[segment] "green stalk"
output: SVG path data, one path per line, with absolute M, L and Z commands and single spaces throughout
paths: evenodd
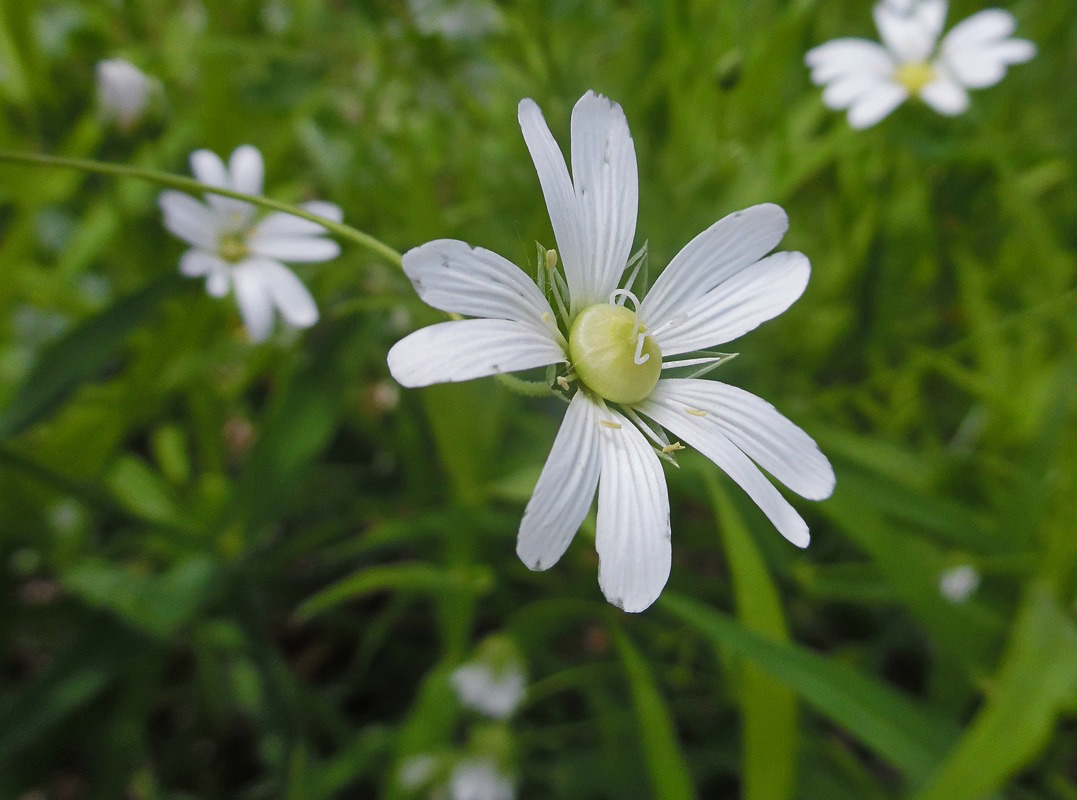
M 341 239 L 349 241 L 378 255 L 399 268 L 402 264 L 402 257 L 399 252 L 376 238 L 344 223 L 331 220 L 290 204 L 255 195 L 250 195 L 223 188 L 206 185 L 194 179 L 159 171 L 89 160 L 0 150 L 0 162 L 73 169 L 91 173 L 145 180 L 164 186 L 191 193 L 214 194 L 250 203 L 266 209 L 284 212 L 310 221 L 320 225 Z

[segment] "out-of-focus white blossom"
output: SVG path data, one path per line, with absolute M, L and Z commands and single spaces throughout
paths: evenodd
M 318 308 L 308 289 L 282 261 L 317 262 L 331 259 L 339 255 L 339 245 L 325 236 L 325 229 L 317 223 L 281 211 L 259 218 L 253 204 L 209 193 L 204 203 L 182 192 L 168 190 L 158 197 L 167 230 L 193 246 L 182 255 L 179 269 L 185 276 L 205 278 L 207 293 L 218 298 L 233 290 L 244 322 L 252 341 L 266 340 L 272 329 L 275 311 L 291 326 L 303 328 L 313 325 L 319 318 Z M 216 154 L 204 149 L 190 155 L 194 175 L 204 184 L 256 196 L 262 192 L 264 165 L 260 151 L 246 144 L 234 150 L 227 166 Z M 314 201 L 301 205 L 303 209 L 332 221 L 341 221 L 343 212 L 330 202 Z
M 940 593 L 948 600 L 954 603 L 962 603 L 968 600 L 979 586 L 981 578 L 979 572 L 973 565 L 963 564 L 951 568 L 943 572 L 940 577 L 939 584 Z
M 497 766 L 491 759 L 474 758 L 461 761 L 452 772 L 449 783 L 450 796 L 451 800 L 514 800 L 516 795 L 514 781 L 499 770 Z
M 138 122 L 147 107 L 155 87 L 157 83 L 128 61 L 116 58 L 99 61 L 95 67 L 98 101 L 101 108 L 106 117 L 114 119 L 122 128 L 131 128 Z
M 918 97 L 942 115 L 955 115 L 964 112 L 969 104 L 967 89 L 988 87 L 999 82 L 1009 66 L 1031 60 L 1037 51 L 1033 42 L 1012 37 L 1017 22 L 1011 13 L 998 9 L 983 10 L 959 23 L 939 41 L 947 10 L 947 0 L 884 0 L 874 6 L 874 19 L 883 44 L 859 38 L 840 38 L 811 49 L 805 59 L 815 83 L 824 86 L 823 101 L 831 109 L 847 109 L 850 126 L 864 129 L 879 122 L 909 97 Z

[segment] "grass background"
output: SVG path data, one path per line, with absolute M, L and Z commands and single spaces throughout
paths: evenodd
M 1077 138 L 1077 8 L 1071 3 L 1005 2 L 1040 53 L 952 120 L 910 103 L 872 130 L 857 132 L 823 106 L 802 62 L 808 48 L 840 35 L 874 36 L 868 2 L 525 0 L 497 5 L 382 1 L 6 0 L 0 10 L 0 147 L 108 160 L 186 174 L 191 150 L 255 144 L 267 158 L 267 195 L 284 201 L 324 198 L 343 206 L 347 222 L 402 250 L 439 236 L 463 239 L 530 265 L 536 240 L 553 244 L 540 189 L 515 120 L 520 97 L 535 98 L 564 148 L 572 103 L 590 87 L 623 104 L 636 146 L 642 185 L 637 243 L 649 241 L 652 271 L 716 218 L 757 202 L 779 202 L 792 220 L 782 248 L 805 251 L 815 268 L 806 294 L 789 312 L 739 341 L 720 378 L 765 397 L 819 440 L 839 475 L 832 500 L 797 504 L 814 531 L 808 551 L 792 549 L 726 478 L 691 452 L 668 476 L 674 529 L 674 569 L 664 597 L 644 615 L 626 616 L 601 599 L 590 522 L 554 570 L 531 574 L 514 555 L 515 528 L 563 412 L 557 402 L 516 397 L 491 380 L 400 393 L 395 407 L 384 352 L 409 329 L 436 320 L 396 269 L 353 247 L 332 263 L 299 266 L 324 315 L 315 329 L 250 346 L 233 307 L 175 275 L 182 244 L 163 231 L 152 184 L 5 164 L 0 179 L 0 798 L 353 798 L 405 796 L 394 775 L 410 755 L 482 750 L 492 733 L 458 707 L 446 677 L 488 632 L 509 634 L 528 664 L 531 692 L 515 718 L 494 732 L 523 798 L 1077 798 L 1077 629 L 1073 620 L 1077 572 Z M 150 114 L 129 132 L 103 121 L 94 101 L 94 63 L 117 55 L 132 60 L 162 84 Z M 940 596 L 940 573 L 965 562 L 982 573 L 982 586 L 962 605 Z M 446 32 L 445 10 L 486 9 L 481 23 Z M 954 0 L 951 24 L 982 6 Z

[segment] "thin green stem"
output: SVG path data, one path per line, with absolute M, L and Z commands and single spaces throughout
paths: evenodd
M 263 208 L 287 213 L 319 224 L 338 237 L 358 245 L 378 255 L 398 267 L 402 265 L 402 257 L 400 253 L 380 240 L 342 222 L 337 222 L 307 211 L 300 207 L 263 197 L 207 185 L 193 179 L 159 171 L 89 160 L 0 150 L 0 162 L 4 162 L 80 170 L 91 173 L 140 179 L 192 193 L 214 194 L 244 201 Z
M 502 373 L 494 376 L 497 381 L 501 383 L 509 389 L 518 394 L 531 397 L 542 397 L 549 396 L 553 394 L 548 384 L 544 381 L 532 381 L 521 379 L 509 374 Z

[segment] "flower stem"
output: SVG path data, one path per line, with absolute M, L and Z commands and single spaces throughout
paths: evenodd
M 164 186 L 192 193 L 215 194 L 247 202 L 263 208 L 287 213 L 319 224 L 338 237 L 358 245 L 376 254 L 398 267 L 402 265 L 401 253 L 374 237 L 344 223 L 331 220 L 294 205 L 255 195 L 250 195 L 228 189 L 207 185 L 193 179 L 159 171 L 91 160 L 0 150 L 0 162 L 73 169 L 91 173 L 145 180 Z

